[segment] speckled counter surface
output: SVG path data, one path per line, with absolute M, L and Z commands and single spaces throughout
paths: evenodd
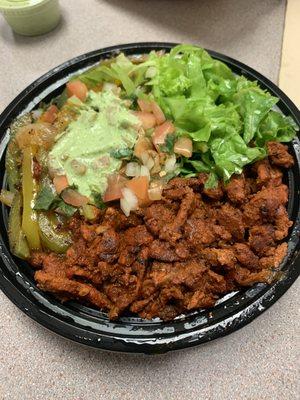
M 297 400 L 300 392 L 299 380 L 300 364 L 299 281 L 270 309 L 252 323 L 236 333 L 203 346 L 162 356 L 130 356 L 90 350 L 65 340 L 46 330 L 25 316 L 1 292 L 0 301 L 0 400 L 56 400 L 130 399 L 153 400 L 163 399 L 248 400 Z M 63 19 L 61 25 L 53 32 L 44 36 L 29 38 L 14 35 L 0 16 L 0 112 L 29 83 L 53 67 L 76 55 L 98 48 L 114 44 L 138 41 L 165 41 L 194 42 L 236 58 L 252 66 L 275 82 L 278 76 L 284 19 L 285 1 L 277 0 L 151 0 L 61 0 Z

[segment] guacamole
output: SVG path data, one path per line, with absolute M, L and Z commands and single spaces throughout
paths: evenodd
M 80 193 L 91 198 L 94 191 L 101 194 L 105 192 L 107 185 L 107 177 L 120 169 L 121 161 L 111 156 L 112 151 L 123 149 L 133 148 L 137 137 L 137 130 L 138 120 L 125 106 L 122 101 L 110 91 L 98 93 L 90 91 L 86 102 L 80 106 L 80 114 L 77 120 L 73 121 L 57 140 L 49 154 L 49 167 L 67 176 L 70 185 L 75 185 Z

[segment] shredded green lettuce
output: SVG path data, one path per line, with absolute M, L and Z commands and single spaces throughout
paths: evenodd
M 271 140 L 285 142 L 292 141 L 298 128 L 293 119 L 273 110 L 278 99 L 259 87 L 258 83 L 234 74 L 229 67 L 220 61 L 213 59 L 203 48 L 185 44 L 174 47 L 169 53 L 161 54 L 152 51 L 145 62 L 135 63 L 123 54 L 118 55 L 113 61 L 105 62 L 82 74 L 78 77 L 90 87 L 106 81 L 120 83 L 123 96 L 132 99 L 142 98 L 153 99 L 159 104 L 168 119 L 172 120 L 176 128 L 176 136 L 187 136 L 193 140 L 193 156 L 189 159 L 182 159 L 180 173 L 186 176 L 193 176 L 200 172 L 209 173 L 209 178 L 205 186 L 210 187 L 217 184 L 218 179 L 228 181 L 233 174 L 239 174 L 245 165 L 266 157 L 266 142 Z M 135 100 L 132 107 L 136 107 Z

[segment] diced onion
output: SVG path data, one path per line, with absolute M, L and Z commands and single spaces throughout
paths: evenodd
M 120 206 L 122 210 L 127 217 L 129 216 L 131 211 L 136 210 L 138 206 L 138 199 L 131 189 L 127 188 L 123 188 L 121 191 L 122 193 L 122 197 L 120 200 Z
M 146 165 L 148 161 L 150 156 L 149 155 L 148 151 L 145 151 L 141 153 L 140 158 L 143 164 Z
M 140 175 L 140 165 L 138 163 L 134 162 L 129 162 L 126 166 L 125 174 L 129 177 L 136 177 Z
M 110 91 L 117 95 L 120 93 L 120 89 L 116 84 L 108 82 L 104 82 L 102 89 L 102 92 L 103 90 L 105 92 Z
M 180 137 L 176 142 L 174 146 L 174 152 L 188 158 L 192 156 L 193 148 L 193 144 L 191 139 L 186 137 Z
M 149 171 L 154 167 L 155 163 L 153 157 L 151 157 L 148 151 L 143 151 L 145 152 L 141 153 L 141 157 L 140 158 L 143 164 L 143 165 L 147 167 Z
M 134 154 L 136 157 L 141 159 L 142 154 L 146 152 L 148 151 L 146 150 L 151 150 L 153 147 L 151 141 L 146 137 L 142 136 L 140 137 L 139 137 L 135 145 L 134 150 Z
M 153 167 L 154 167 L 155 163 L 152 157 L 149 156 L 147 163 L 145 165 L 148 169 L 150 172 Z
M 173 155 L 172 155 L 166 159 L 164 169 L 167 173 L 174 171 L 176 164 L 176 157 L 174 153 Z
M 150 179 L 150 174 L 149 170 L 146 166 L 142 165 L 140 168 L 140 176 L 144 176 L 148 177 L 149 181 Z
M 159 173 L 161 170 L 161 166 L 159 154 L 153 151 L 153 155 L 152 157 L 154 161 L 154 165 L 151 170 L 151 173 L 154 174 Z
M 148 190 L 148 195 L 150 200 L 153 201 L 161 200 L 162 196 L 162 192 L 163 188 L 161 184 L 159 183 L 153 182 Z
M 35 109 L 37 110 L 33 110 L 31 113 L 33 117 L 35 120 L 37 119 L 42 115 L 43 111 L 42 109 Z

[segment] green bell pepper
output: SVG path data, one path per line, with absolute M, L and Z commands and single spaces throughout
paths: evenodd
M 30 252 L 28 244 L 23 231 L 21 227 L 22 217 L 22 212 L 21 214 L 22 206 L 22 198 L 21 193 L 15 192 L 14 196 L 10 210 L 8 222 L 8 235 L 10 247 L 11 252 L 16 256 L 22 259 L 28 259 L 30 256 Z
M 72 244 L 72 240 L 71 235 L 69 231 L 63 230 L 58 229 L 59 222 L 57 216 L 53 213 L 48 213 L 40 212 L 38 216 L 39 233 L 43 247 L 60 254 L 65 253 L 68 248 Z
M 22 181 L 23 205 L 22 228 L 26 237 L 30 250 L 36 250 L 41 248 L 39 233 L 39 229 L 37 219 L 37 212 L 33 209 L 34 205 L 34 199 L 36 195 L 37 191 L 37 184 L 33 176 L 33 158 L 34 152 L 31 147 L 28 147 L 23 150 L 22 171 Z

